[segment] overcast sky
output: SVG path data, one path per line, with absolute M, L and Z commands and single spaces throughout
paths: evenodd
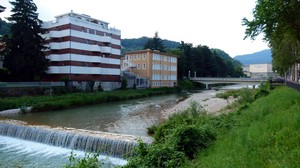
M 193 43 L 194 46 L 199 45 L 206 45 L 211 48 L 218 48 L 225 51 L 232 57 L 237 55 L 248 54 L 263 50 L 268 48 L 267 44 L 259 38 L 254 41 L 249 39 L 243 40 L 244 37 L 245 27 L 240 24 L 243 17 L 252 18 L 252 11 L 255 6 L 255 0 L 164 0 L 33 0 L 38 8 L 39 18 L 44 21 L 54 20 L 55 16 L 72 11 L 76 13 L 89 15 L 94 18 L 105 21 L 110 23 L 110 27 L 114 27 L 121 30 L 121 38 L 138 38 L 144 36 L 153 37 L 156 30 L 161 38 L 180 42 Z M 0 14 L 1 19 L 10 15 L 11 6 L 8 0 L 1 0 L 1 5 L 7 7 L 6 11 Z

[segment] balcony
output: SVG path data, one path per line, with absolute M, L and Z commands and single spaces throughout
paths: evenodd
M 111 53 L 111 49 L 112 51 L 111 47 L 101 47 L 101 52 L 104 53 Z
M 50 31 L 49 33 L 49 37 L 52 38 L 58 38 L 66 36 L 69 36 L 70 35 L 70 31 L 68 30 L 64 30 L 62 31 Z

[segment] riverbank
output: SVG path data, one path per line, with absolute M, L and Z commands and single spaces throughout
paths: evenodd
M 162 112 L 163 118 L 167 119 L 168 118 L 172 115 L 179 112 L 183 111 L 187 109 L 191 106 L 191 103 L 196 102 L 199 108 L 210 114 L 217 114 L 221 112 L 222 110 L 224 113 L 226 107 L 230 105 L 237 100 L 237 98 L 229 97 L 228 99 L 224 99 L 215 97 L 217 93 L 220 93 L 225 91 L 221 91 L 209 90 L 207 91 L 202 91 L 199 93 L 195 93 L 193 94 L 188 98 L 180 102 L 173 107 L 168 109 L 162 110 Z
M 108 102 L 121 101 L 138 98 L 154 96 L 155 95 L 160 95 L 172 93 L 176 93 L 176 88 L 148 88 L 150 89 L 138 90 L 119 90 L 108 92 L 101 92 L 79 93 L 68 93 L 60 95 L 44 96 L 33 96 L 13 98 L 8 97 L 0 99 L 0 112 L 7 113 L 21 112 L 26 112 L 27 108 L 30 107 L 31 112 L 52 111 L 72 108 L 89 105 L 99 104 Z M 9 110 L 11 109 L 15 109 L 10 111 L 3 111 L 5 110 Z
M 299 130 L 300 116 L 300 93 L 286 87 L 278 87 L 272 90 L 268 87 L 261 88 L 254 92 L 251 90 L 242 90 L 239 92 L 240 100 L 239 98 L 240 107 L 227 114 L 215 115 L 207 115 L 198 111 L 194 108 L 189 109 L 171 117 L 165 122 L 150 129 L 153 134 L 154 142 L 146 149 L 137 151 L 137 156 L 129 160 L 129 167 L 141 166 L 146 165 L 151 167 L 297 167 L 300 163 L 300 148 L 299 144 L 300 140 Z

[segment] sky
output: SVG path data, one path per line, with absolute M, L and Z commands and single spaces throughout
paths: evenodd
M 242 26 L 242 18 L 246 18 L 251 19 L 256 0 L 164 0 L 74 0 L 32 0 L 38 6 L 39 19 L 46 21 L 54 20 L 54 17 L 72 11 L 81 14 L 86 14 L 94 18 L 105 21 L 110 23 L 109 26 L 121 30 L 121 39 L 138 38 L 144 36 L 152 38 L 157 31 L 160 38 L 180 42 L 191 43 L 195 46 L 200 45 L 205 45 L 211 48 L 217 48 L 223 50 L 232 57 L 238 55 L 249 54 L 269 48 L 266 42 L 262 41 L 262 35 L 255 40 L 248 39 L 244 40 L 246 26 Z M 0 13 L 0 17 L 3 19 L 10 16 L 11 5 L 8 0 L 1 0 L 0 5 L 7 8 L 5 12 Z

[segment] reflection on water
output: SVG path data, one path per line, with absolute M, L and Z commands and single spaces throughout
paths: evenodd
M 157 96 L 153 97 L 117 102 L 107 103 L 98 105 L 88 106 L 65 110 L 44 112 L 39 113 L 19 114 L 10 115 L 9 118 L 14 119 L 25 121 L 30 124 L 47 125 L 57 127 L 57 126 L 77 128 L 82 129 L 102 131 L 116 133 L 127 134 L 141 136 L 147 136 L 146 132 L 146 128 L 152 125 L 163 121 L 162 117 L 161 110 L 167 108 L 174 106 L 178 101 L 178 100 L 183 98 L 185 95 L 172 94 L 172 95 Z

